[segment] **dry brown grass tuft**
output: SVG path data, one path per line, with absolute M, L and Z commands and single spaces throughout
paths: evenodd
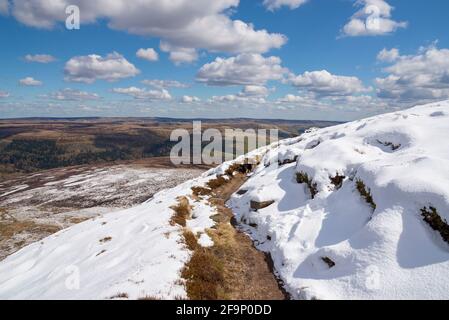
M 203 196 L 208 196 L 212 194 L 212 190 L 211 189 L 202 187 L 198 187 L 196 186 L 191 188 L 194 196 L 198 197 Z
M 445 242 L 449 243 L 449 226 L 446 221 L 442 219 L 440 215 L 438 213 L 437 209 L 433 207 L 428 207 L 430 208 L 424 207 L 426 208 L 421 209 L 421 214 L 424 219 L 425 222 L 428 223 L 433 230 L 438 231 Z
M 112 237 L 106 237 L 98 241 L 102 244 L 106 243 L 112 240 Z
M 185 243 L 189 250 L 194 251 L 198 248 L 198 244 L 196 236 L 194 235 L 192 231 L 188 230 L 184 230 L 183 235 L 184 243 Z
M 402 147 L 402 145 L 401 144 L 397 144 L 397 145 L 391 142 L 383 142 L 379 140 L 377 140 L 378 143 L 383 145 L 387 147 L 389 147 L 393 150 L 391 151 L 395 151 Z
M 207 184 L 207 186 L 213 190 L 217 189 L 225 185 L 230 181 L 222 176 L 220 176 L 215 179 L 210 180 Z
M 171 208 L 175 213 L 172 217 L 170 221 L 171 225 L 179 225 L 183 227 L 186 227 L 187 219 L 189 219 L 191 215 L 191 212 L 192 208 L 188 199 L 188 198 L 184 197 L 180 197 L 179 199 L 178 197 L 178 204 L 175 206 Z
M 224 280 L 224 270 L 223 265 L 219 259 L 213 254 L 212 250 L 204 248 L 198 248 L 194 253 L 190 261 L 186 265 L 182 272 L 182 276 L 186 281 L 186 290 L 189 298 L 193 300 L 216 300 L 221 298 L 220 292 L 220 288 L 223 284 Z
M 128 299 L 129 297 L 130 296 L 126 293 L 119 293 L 111 297 L 109 298 L 111 299 Z
M 239 168 L 241 165 L 239 163 L 235 163 L 231 165 L 230 165 L 228 169 L 225 172 L 225 174 L 231 177 L 233 176 L 234 172 L 236 172 Z
M 367 188 L 365 184 L 362 180 L 358 179 L 356 182 L 356 187 L 360 194 L 365 200 L 373 209 L 374 210 L 376 210 L 377 206 L 372 196 L 371 191 L 369 188 Z
M 232 177 L 236 172 L 238 173 L 245 174 L 249 173 L 253 170 L 254 166 L 252 163 L 233 163 L 224 173 L 230 177 Z

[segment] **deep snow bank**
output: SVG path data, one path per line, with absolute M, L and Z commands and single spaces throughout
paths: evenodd
M 449 298 L 449 243 L 444 242 L 442 236 L 423 220 L 421 209 L 433 207 L 444 221 L 449 219 L 449 103 L 446 101 L 324 129 L 311 131 L 298 138 L 284 141 L 267 153 L 255 173 L 241 189 L 248 192 L 234 195 L 229 204 L 246 229 L 256 241 L 258 248 L 271 253 L 276 269 L 294 298 L 342 299 L 380 299 Z M 251 201 L 274 203 L 266 208 L 257 210 L 251 209 Z M 374 203 L 369 204 L 361 194 L 371 195 Z

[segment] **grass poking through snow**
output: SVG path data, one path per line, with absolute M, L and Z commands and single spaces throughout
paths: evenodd
M 215 179 L 210 180 L 207 184 L 208 187 L 213 190 L 213 189 L 217 189 L 223 186 L 229 182 L 230 181 L 222 176 L 219 176 Z
M 421 209 L 421 214 L 424 219 L 425 222 L 428 223 L 433 230 L 438 231 L 445 242 L 449 243 L 449 226 L 446 221 L 442 219 L 440 215 L 438 213 L 437 209 L 433 207 L 428 207 L 430 208 L 424 207 L 426 208 Z
M 373 209 L 374 210 L 376 210 L 377 206 L 372 196 L 371 191 L 369 188 L 367 188 L 365 184 L 362 180 L 358 179 L 356 182 L 356 187 L 360 194 L 365 200 Z
M 189 262 L 187 263 L 182 272 L 182 276 L 186 281 L 186 289 L 188 297 L 193 300 L 217 300 L 224 297 L 221 294 L 221 290 L 224 280 L 224 267 L 220 260 L 216 257 L 211 249 L 197 247 Z
M 194 196 L 198 197 L 207 196 L 211 195 L 212 191 L 210 188 L 198 187 L 196 186 L 191 188 Z
M 102 244 L 106 243 L 112 240 L 112 237 L 106 237 L 98 241 Z
M 191 215 L 191 212 L 192 208 L 190 205 L 188 198 L 184 197 L 180 197 L 178 200 L 178 204 L 175 206 L 171 208 L 175 213 L 172 217 L 170 223 L 173 225 L 179 225 L 183 227 L 186 227 L 187 219 L 189 219 Z
M 192 231 L 185 229 L 183 233 L 184 242 L 189 250 L 194 251 L 198 248 L 198 242 L 196 237 L 193 233 Z

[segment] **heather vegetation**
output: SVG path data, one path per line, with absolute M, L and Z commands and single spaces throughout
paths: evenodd
M 192 122 L 173 119 L 102 119 L 92 118 L 68 120 L 62 119 L 0 120 L 0 174 L 19 172 L 32 172 L 40 170 L 79 165 L 119 161 L 134 160 L 155 157 L 164 157 L 170 155 L 170 150 L 176 143 L 169 140 L 172 130 L 183 128 L 191 131 Z M 238 120 L 206 120 L 202 122 L 203 129 L 215 128 L 221 131 L 231 128 L 242 129 L 279 129 L 279 138 L 286 138 L 296 136 L 310 126 L 327 126 L 333 124 L 326 122 L 294 121 L 268 121 Z

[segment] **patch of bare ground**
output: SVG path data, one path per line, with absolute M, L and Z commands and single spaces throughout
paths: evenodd
M 39 224 L 33 221 L 17 221 L 5 222 L 1 221 L 0 224 L 0 238 L 10 238 L 25 231 L 34 231 L 52 234 L 57 232 L 61 229 L 57 226 L 53 225 Z
M 288 298 L 287 294 L 283 291 L 273 272 L 271 258 L 255 248 L 251 239 L 233 226 L 234 216 L 232 212 L 225 204 L 232 194 L 237 191 L 246 180 L 246 169 L 241 171 L 236 166 L 234 174 L 227 173 L 229 179 L 218 178 L 211 181 L 208 185 L 209 189 L 199 188 L 193 188 L 193 198 L 200 198 L 204 195 L 210 196 L 209 201 L 216 209 L 218 213 L 213 218 L 217 224 L 207 232 L 215 244 L 208 248 L 201 247 L 197 243 L 195 235 L 188 231 L 183 232 L 186 245 L 193 253 L 191 259 L 186 265 L 182 272 L 182 276 L 185 282 L 188 299 L 194 300 L 283 300 Z
M 9 217 L 0 219 L 0 261 L 7 257 L 10 253 L 17 251 L 17 248 L 21 248 L 35 241 L 41 240 L 37 239 L 31 235 L 38 234 L 44 237 L 53 234 L 61 230 L 59 226 L 48 224 L 44 224 L 29 220 L 18 220 L 13 217 Z M 5 217 L 6 213 L 3 213 L 3 217 Z
M 86 221 L 90 219 L 86 217 L 70 217 L 64 220 L 68 221 L 71 224 L 78 224 Z

